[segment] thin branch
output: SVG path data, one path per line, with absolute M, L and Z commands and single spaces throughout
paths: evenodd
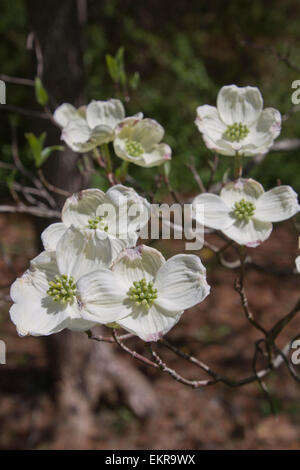
M 216 384 L 218 380 L 215 379 L 211 380 L 189 380 L 183 377 L 179 374 L 173 369 L 169 368 L 152 348 L 150 344 L 150 351 L 156 363 L 159 367 L 161 371 L 168 374 L 175 380 L 183 384 L 191 387 L 195 389 L 206 386 Z
M 0 74 L 0 80 L 2 80 L 8 83 L 12 83 L 12 84 L 28 86 L 33 87 L 35 86 L 35 82 L 33 81 L 35 80 L 16 77 L 9 76 L 5 74 Z
M 121 341 L 120 337 L 118 337 L 115 329 L 113 329 L 113 337 L 115 341 L 119 346 L 119 347 L 127 353 L 132 357 L 135 358 L 141 362 L 152 367 L 157 369 L 159 366 L 154 362 L 143 356 L 135 351 L 132 350 Z
M 40 179 L 46 188 L 50 191 L 65 197 L 67 197 L 71 196 L 71 193 L 55 186 L 46 180 L 44 173 L 43 173 L 41 168 L 39 169 L 38 170 L 38 174 L 40 178 Z
M 194 179 L 197 184 L 199 188 L 201 193 L 205 193 L 206 191 L 206 189 L 200 176 L 195 166 L 194 162 L 194 158 L 191 159 L 192 163 L 186 163 L 185 166 L 192 172 Z
M 57 211 L 49 209 L 44 209 L 34 206 L 27 206 L 22 204 L 18 206 L 6 205 L 0 205 L 0 213 L 25 213 L 33 215 L 38 217 L 51 218 L 60 218 L 61 214 Z
M 34 111 L 23 108 L 17 106 L 5 104 L 0 105 L 0 110 L 10 112 L 16 113 L 34 118 L 40 119 L 51 120 L 50 116 L 48 114 Z

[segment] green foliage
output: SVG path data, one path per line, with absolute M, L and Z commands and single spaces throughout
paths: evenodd
M 25 136 L 28 142 L 30 149 L 30 155 L 33 159 L 36 167 L 38 168 L 44 164 L 53 151 L 59 151 L 64 149 L 64 147 L 59 145 L 47 147 L 43 148 L 46 137 L 46 132 L 43 132 L 40 136 L 36 136 L 32 133 L 26 133 Z
M 39 77 L 36 77 L 35 80 L 35 93 L 37 102 L 43 107 L 47 105 L 49 98 L 48 99 L 48 94 L 41 81 Z

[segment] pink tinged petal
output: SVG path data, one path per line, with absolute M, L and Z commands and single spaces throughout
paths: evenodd
M 171 160 L 171 152 L 172 154 L 171 148 L 166 144 L 162 143 L 155 146 L 150 150 L 146 152 L 140 157 L 132 161 L 134 163 L 140 166 L 147 168 L 158 166 L 162 164 L 167 160 Z M 167 154 L 167 159 L 166 157 Z
M 259 198 L 257 202 L 255 214 L 255 218 L 267 222 L 278 222 L 292 217 L 299 212 L 300 208 L 298 204 L 298 197 L 296 192 L 289 186 L 279 186 L 270 190 L 265 193 Z
M 207 283 L 206 278 L 206 270 L 198 257 L 194 255 L 185 255 L 176 255 L 169 259 L 159 270 L 155 278 L 154 287 L 157 288 L 157 298 L 155 304 L 172 314 L 176 314 L 201 302 L 206 298 L 210 291 L 210 287 Z
M 234 204 L 244 198 L 247 201 L 253 202 L 255 204 L 258 199 L 264 193 L 264 189 L 262 185 L 253 179 L 249 178 L 250 179 L 240 179 L 236 181 L 226 184 L 221 191 L 220 196 L 225 203 L 228 207 L 233 208 Z
M 257 122 L 256 129 L 258 133 L 267 133 L 271 134 L 272 138 L 275 139 L 277 138 L 281 131 L 281 121 L 282 123 L 281 115 L 279 111 L 273 108 L 265 108 L 262 112 Z
M 269 222 L 263 222 L 252 217 L 248 222 L 244 221 L 237 221 L 231 226 L 227 228 L 222 230 L 225 235 L 229 238 L 233 240 L 237 243 L 241 245 L 245 245 L 251 247 L 256 247 L 264 241 L 269 237 L 272 231 L 272 224 Z
M 251 125 L 254 121 L 258 119 L 263 107 L 263 100 L 260 91 L 255 87 L 238 87 L 235 85 L 221 87 L 217 99 L 217 109 L 222 120 L 225 124 L 229 125 L 240 122 L 247 125 Z
M 62 220 L 64 224 L 68 226 L 73 225 L 77 227 L 86 227 L 88 224 L 88 220 L 96 217 L 97 208 L 101 204 L 107 202 L 106 197 L 104 192 L 98 189 L 87 189 L 74 194 L 67 199 L 62 210 Z
M 232 225 L 234 221 L 230 215 L 231 210 L 219 196 L 210 193 L 206 193 L 198 196 L 194 199 L 193 204 L 193 208 L 195 216 L 198 222 L 204 225 L 212 228 L 221 230 L 226 227 Z M 197 211 L 198 217 L 196 215 L 196 208 L 198 207 L 200 211 Z
M 125 250 L 120 255 L 113 263 L 112 270 L 116 276 L 126 282 L 128 288 L 131 287 L 134 281 L 138 281 L 144 278 L 148 281 L 152 281 L 159 269 L 163 264 L 166 261 L 159 251 L 144 245 L 140 245 L 135 248 Z
M 147 342 L 157 341 L 171 329 L 179 321 L 182 311 L 176 314 L 171 316 L 155 303 L 148 311 L 142 309 L 138 309 L 133 313 L 118 321 L 118 324 L 127 331 L 136 335 Z
M 280 133 L 281 129 L 281 116 L 280 112 L 273 108 L 265 108 L 260 115 L 259 119 L 251 126 L 249 128 L 250 131 L 248 135 L 242 142 L 242 149 L 241 153 L 246 156 L 250 156 L 260 154 L 264 154 L 268 152 L 274 141 Z
M 204 141 L 207 148 L 221 155 L 228 156 L 235 156 L 236 152 L 234 148 L 232 143 L 223 139 L 219 139 L 216 141 L 212 140 L 208 135 L 204 134 L 202 136 Z

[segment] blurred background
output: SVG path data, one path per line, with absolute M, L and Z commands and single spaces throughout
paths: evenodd
M 194 123 L 197 105 L 214 104 L 219 88 L 227 84 L 259 86 L 266 106 L 278 108 L 285 117 L 280 139 L 300 139 L 300 127 L 297 109 L 291 102 L 292 82 L 300 78 L 300 3 L 296 0 L 249 0 L 241 1 L 209 0 L 135 2 L 128 0 L 46 0 L 42 3 L 32 0 L 2 0 L 0 20 L 0 78 L 11 77 L 27 79 L 22 85 L 7 79 L 7 105 L 0 105 L 0 193 L 2 205 L 19 202 L 14 190 L 18 184 L 25 184 L 26 178 L 10 168 L 16 143 L 23 166 L 30 172 L 35 172 L 35 163 L 25 134 L 47 132 L 45 142 L 48 146 L 60 144 L 60 132 L 49 120 L 36 100 L 32 79 L 39 75 L 50 98 L 49 111 L 65 101 L 80 106 L 94 99 L 104 100 L 113 97 L 123 98 L 128 116 L 140 111 L 162 124 L 166 132 L 165 140 L 173 149 L 170 183 L 181 197 L 196 195 L 200 191 L 186 164 L 192 160 L 204 183 L 208 183 L 213 156 L 206 148 Z M 196 391 L 189 389 L 158 372 L 148 369 L 121 353 L 114 345 L 94 343 L 85 336 L 62 332 L 54 338 L 19 338 L 9 319 L 9 284 L 27 268 L 29 260 L 40 251 L 39 233 L 50 221 L 28 215 L 1 213 L 0 218 L 0 338 L 7 344 L 7 364 L 0 367 L 0 448 L 52 449 L 57 448 L 116 449 L 199 449 L 299 448 L 299 390 L 284 367 L 270 375 L 267 383 L 277 411 L 277 418 L 271 413 L 270 406 L 256 383 L 233 391 L 222 385 Z M 238 378 L 251 374 L 253 343 L 258 337 L 244 318 L 238 298 L 232 287 L 236 274 L 219 267 L 209 251 L 204 249 L 200 255 L 208 267 L 208 277 L 214 293 L 204 303 L 188 312 L 168 336 L 175 344 L 202 359 L 219 372 Z M 297 231 L 292 221 L 275 228 L 271 238 L 253 253 L 254 262 L 268 269 L 249 269 L 246 286 L 252 312 L 268 328 L 292 308 L 299 295 L 299 278 L 290 274 L 297 254 Z M 90 185 L 106 190 L 108 186 L 104 173 L 89 171 L 87 161 L 67 150 L 52 153 L 43 167 L 43 173 L 52 184 L 71 192 Z M 298 193 L 300 189 L 299 148 L 271 152 L 261 163 L 248 167 L 248 174 L 263 183 L 267 189 L 279 183 L 290 184 Z M 107 53 L 113 57 L 123 47 L 127 85 L 115 82 L 107 64 Z M 169 364 L 191 378 L 202 378 L 198 371 L 165 350 L 160 351 Z M 151 190 L 159 169 L 148 170 L 137 167 L 131 170 L 134 177 L 144 189 Z M 167 257 L 183 250 L 183 243 L 176 241 L 155 243 Z M 215 176 L 216 181 L 224 179 L 231 159 L 221 156 Z M 299 325 L 296 318 L 278 343 L 281 347 L 294 336 Z M 132 339 L 131 346 L 144 353 L 144 345 Z M 54 193 L 55 204 L 60 208 L 65 198 Z M 162 190 L 157 199 L 165 198 Z

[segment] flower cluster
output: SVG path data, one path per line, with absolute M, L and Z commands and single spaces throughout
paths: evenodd
M 120 185 L 116 185 L 104 193 L 98 189 L 87 189 L 68 198 L 62 210 L 62 222 L 52 224 L 41 234 L 45 250 L 31 261 L 29 269 L 12 284 L 11 297 L 14 303 L 10 311 L 11 319 L 15 324 L 20 335 L 47 335 L 58 332 L 65 328 L 81 331 L 89 329 L 96 324 L 119 326 L 147 341 L 156 341 L 177 323 L 184 310 L 202 301 L 209 294 L 209 287 L 206 281 L 206 271 L 199 258 L 194 255 L 177 255 L 166 261 L 158 250 L 142 245 L 136 246 L 139 230 L 147 223 L 149 216 L 149 203 L 138 195 L 133 189 Z
M 123 105 L 120 100 L 112 99 L 108 101 L 93 101 L 87 106 L 76 109 L 73 105 L 65 103 L 58 107 L 53 116 L 55 121 L 62 129 L 62 139 L 74 152 L 85 153 L 110 142 L 113 142 L 116 155 L 122 159 L 140 166 L 147 167 L 151 167 L 160 165 L 171 159 L 171 148 L 166 144 L 161 142 L 164 135 L 164 130 L 161 125 L 154 120 L 150 119 L 143 119 L 143 114 L 139 113 L 132 117 L 125 117 L 125 110 Z
M 185 310 L 204 300 L 211 290 L 206 280 L 206 271 L 198 255 L 180 254 L 166 260 L 159 251 L 148 246 L 137 244 L 140 231 L 148 222 L 151 205 L 133 189 L 117 184 L 105 193 L 98 189 L 87 189 L 69 197 L 62 210 L 61 222 L 51 224 L 42 234 L 43 252 L 31 261 L 29 269 L 12 284 L 11 291 L 12 305 L 10 315 L 20 335 L 48 335 L 66 328 L 80 331 L 87 330 L 96 324 L 123 328 L 146 341 L 156 341 L 176 324 Z M 116 155 L 125 161 L 144 167 L 158 166 L 171 158 L 171 148 L 163 142 L 164 130 L 155 120 L 143 118 L 143 114 L 127 117 L 121 101 L 112 99 L 108 101 L 93 101 L 86 107 L 76 109 L 70 104 L 63 104 L 54 112 L 54 119 L 62 129 L 62 138 L 74 151 L 85 153 L 111 141 Z M 265 192 L 263 185 L 252 179 L 239 177 L 233 181 L 225 184 L 218 195 L 211 193 L 201 193 L 193 201 L 194 216 L 200 224 L 220 231 L 235 243 L 249 247 L 256 247 L 270 236 L 274 223 L 288 219 L 300 211 L 296 193 L 290 186 L 282 185 Z M 206 105 L 197 107 L 196 123 L 208 148 L 222 155 L 233 156 L 240 166 L 242 156 L 252 156 L 268 152 L 281 130 L 281 117 L 278 110 L 264 107 L 262 97 L 258 88 L 230 85 L 222 88 L 218 95 L 216 107 Z M 295 262 L 300 273 L 300 256 Z M 204 211 L 196 210 L 202 204 Z

